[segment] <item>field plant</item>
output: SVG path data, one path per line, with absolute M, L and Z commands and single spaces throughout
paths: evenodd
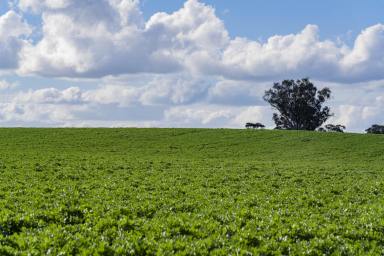
M 0 129 L 0 255 L 245 255 L 384 255 L 384 137 L 380 135 L 367 135 L 288 131 L 204 129 Z

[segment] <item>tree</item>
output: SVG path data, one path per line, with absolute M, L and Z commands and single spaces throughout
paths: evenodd
M 370 127 L 371 128 L 366 129 L 366 132 L 369 134 L 384 134 L 384 126 L 382 125 L 375 124 Z
M 338 132 L 343 133 L 346 128 L 344 125 L 339 125 L 327 124 L 325 127 L 328 132 Z
M 273 119 L 276 125 L 276 129 L 303 130 L 315 130 L 319 127 L 332 115 L 328 106 L 323 106 L 326 100 L 330 99 L 331 94 L 331 90 L 326 87 L 319 91 L 307 78 L 295 81 L 293 80 L 285 80 L 280 83 L 275 83 L 271 89 L 266 91 L 263 99 L 267 102 L 280 113 L 273 113 Z
M 246 123 L 245 127 L 248 129 L 252 128 L 253 129 L 265 128 L 265 126 L 263 124 L 259 123 Z

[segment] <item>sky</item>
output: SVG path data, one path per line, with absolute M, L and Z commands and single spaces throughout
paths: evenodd
M 170 1 L 150 0 L 0 0 L 0 126 L 47 127 L 185 127 L 242 128 L 246 122 L 262 122 L 270 128 L 274 127 L 271 108 L 262 98 L 264 91 L 282 79 L 299 79 L 308 76 L 319 89 L 326 86 L 332 89 L 332 99 L 328 102 L 334 115 L 327 123 L 344 124 L 349 132 L 362 132 L 374 123 L 384 124 L 384 0 L 359 1 L 251 0 L 174 0 Z

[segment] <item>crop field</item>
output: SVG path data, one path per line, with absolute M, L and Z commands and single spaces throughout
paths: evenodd
M 342 255 L 384 255 L 384 136 L 286 131 L 269 131 L 210 129 L 0 129 L 0 255 L 227 255 Z

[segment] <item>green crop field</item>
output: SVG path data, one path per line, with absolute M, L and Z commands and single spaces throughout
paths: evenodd
M 208 255 L 323 255 L 384 254 L 384 136 L 286 131 L 269 131 L 210 129 L 0 129 L 0 255 Z

